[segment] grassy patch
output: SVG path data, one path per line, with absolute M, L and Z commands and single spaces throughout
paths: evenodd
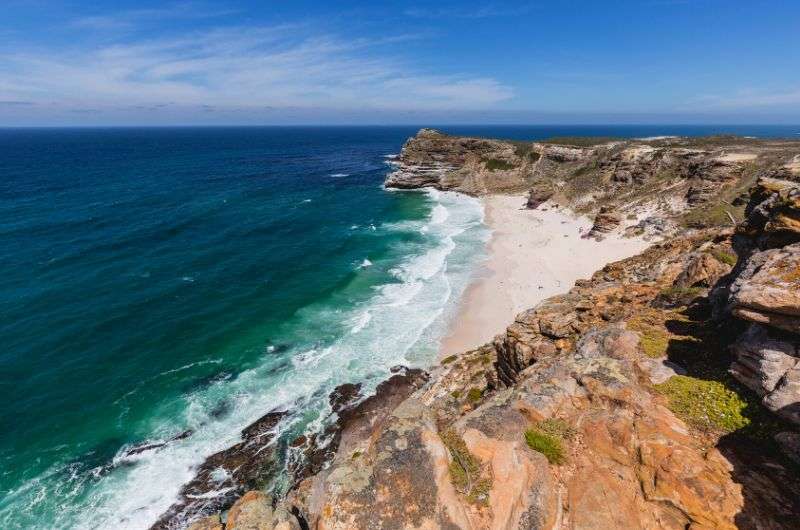
M 477 388 L 473 388 L 468 391 L 467 395 L 467 399 L 472 403 L 476 403 L 482 399 L 483 395 L 483 390 Z
M 503 170 L 507 170 L 514 169 L 515 165 L 506 161 L 497 159 L 488 159 L 485 163 L 486 168 L 491 171 Z
M 492 481 L 487 477 L 487 473 L 483 470 L 477 458 L 471 454 L 462 438 L 453 429 L 441 433 L 441 438 L 450 453 L 451 460 L 448 466 L 451 482 L 457 491 L 466 497 L 471 503 L 487 503 Z
M 671 342 L 678 337 L 666 328 L 666 321 L 669 320 L 675 322 L 687 322 L 686 316 L 676 312 L 668 311 L 648 310 L 650 311 L 642 311 L 634 317 L 629 320 L 627 324 L 628 330 L 637 331 L 640 335 L 640 344 L 645 355 L 652 358 L 660 358 L 666 356 Z M 684 337 L 680 337 L 684 340 L 692 340 Z
M 641 333 L 641 338 L 640 343 L 645 354 L 647 356 L 651 358 L 660 358 L 666 356 L 667 350 L 669 345 L 670 335 L 664 332 L 653 329 Z
M 451 363 L 457 359 L 459 357 L 456 355 L 451 355 L 442 359 L 441 364 L 444 365 Z
M 564 453 L 563 445 L 560 438 L 536 429 L 527 429 L 524 434 L 526 443 L 528 447 L 543 454 L 547 459 L 549 463 L 557 465 L 564 463 L 566 459 Z
M 736 207 L 721 203 L 704 206 L 700 206 L 693 209 L 684 215 L 683 220 L 683 224 L 690 228 L 703 228 L 731 226 L 731 221 L 727 214 L 730 213 L 735 219 L 740 221 L 743 217 L 744 207 Z
M 566 440 L 571 440 L 577 434 L 576 430 L 563 420 L 555 418 L 550 418 L 539 422 L 536 425 L 536 429 L 548 435 L 557 437 Z
M 709 253 L 716 259 L 722 263 L 732 266 L 736 265 L 737 259 L 737 255 L 720 250 L 713 250 Z
M 673 301 L 683 301 L 688 302 L 704 293 L 704 289 L 700 287 L 684 287 L 672 286 L 661 290 L 659 295 Z
M 519 158 L 523 159 L 528 158 L 532 162 L 539 160 L 540 154 L 534 151 L 532 143 L 524 142 L 512 142 L 515 146 L 515 153 Z
M 687 376 L 676 375 L 665 382 L 655 386 L 657 391 L 666 396 L 671 410 L 685 421 L 700 429 L 728 433 L 744 428 L 751 422 L 743 413 L 748 404 L 738 394 L 719 381 L 705 380 Z

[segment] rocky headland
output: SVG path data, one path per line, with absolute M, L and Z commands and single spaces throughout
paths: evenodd
M 601 247 L 612 236 L 648 237 L 653 243 L 638 255 L 614 262 L 517 316 L 512 323 L 484 345 L 443 358 L 429 373 L 397 367 L 395 375 L 366 397 L 358 385 L 342 385 L 330 396 L 331 420 L 326 431 L 279 444 L 271 435 L 283 416 L 274 410 L 243 432 L 242 443 L 209 459 L 157 527 L 200 530 L 413 528 L 514 529 L 797 528 L 800 523 L 800 166 L 800 142 L 727 138 L 672 138 L 652 140 L 569 139 L 529 143 L 454 137 L 425 129 L 405 144 L 386 186 L 404 189 L 430 187 L 475 195 L 528 193 L 527 208 L 568 208 L 595 220 L 582 237 Z M 278 474 L 290 485 L 277 497 L 266 494 Z M 215 484 L 214 472 L 229 482 Z M 208 495 L 225 487 L 225 496 Z

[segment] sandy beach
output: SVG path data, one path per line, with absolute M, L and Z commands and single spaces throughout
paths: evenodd
M 484 344 L 511 324 L 518 313 L 549 297 L 568 291 L 578 279 L 587 278 L 606 264 L 639 253 L 652 243 L 639 238 L 624 238 L 618 233 L 608 234 L 602 242 L 580 237 L 591 228 L 592 222 L 588 217 L 578 217 L 569 210 L 547 202 L 536 210 L 525 209 L 526 196 L 495 195 L 484 197 L 485 221 L 492 231 L 492 237 L 488 245 L 488 257 L 465 293 L 453 322 L 440 347 L 440 355 L 445 356 L 461 352 Z

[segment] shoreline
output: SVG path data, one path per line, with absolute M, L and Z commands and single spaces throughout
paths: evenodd
M 468 351 L 489 342 L 512 323 L 518 313 L 533 307 L 545 299 L 568 291 L 578 279 L 587 278 L 607 264 L 639 253 L 653 243 L 640 237 L 624 238 L 616 231 L 607 235 L 601 242 L 581 238 L 593 225 L 588 217 L 576 215 L 570 210 L 548 201 L 535 210 L 525 208 L 526 197 L 522 195 L 489 195 L 481 198 L 484 208 L 484 222 L 492 233 L 487 246 L 487 257 L 473 277 L 463 294 L 456 311 L 440 344 L 438 359 Z

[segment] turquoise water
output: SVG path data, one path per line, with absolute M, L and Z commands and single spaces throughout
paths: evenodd
M 386 129 L 156 129 L 136 130 L 3 131 L 0 135 L 2 185 L 0 207 L 0 314 L 3 403 L 0 411 L 1 527 L 6 528 L 143 528 L 171 504 L 181 484 L 193 476 L 192 468 L 210 454 L 235 443 L 240 429 L 276 406 L 298 411 L 291 429 L 299 431 L 318 420 L 333 386 L 348 381 L 366 381 L 368 388 L 387 376 L 393 364 L 427 365 L 433 357 L 446 314 L 465 282 L 485 235 L 478 201 L 452 194 L 386 192 L 382 187 L 387 159 L 414 130 Z M 126 445 L 171 438 L 188 428 L 195 433 L 165 449 L 121 460 Z
M 275 407 L 294 411 L 284 438 L 317 426 L 327 407 L 326 394 L 339 383 L 362 381 L 369 388 L 387 376 L 392 365 L 428 366 L 434 359 L 438 341 L 475 264 L 480 260 L 487 235 L 478 201 L 446 192 L 389 192 L 382 188 L 388 159 L 417 128 L 366 128 L 58 129 L 0 130 L 0 387 L 0 528 L 146 528 L 171 502 L 203 458 L 236 442 L 240 429 Z M 563 127 L 449 127 L 449 132 L 526 139 L 578 134 L 628 136 L 725 132 L 769 136 L 792 136 L 797 128 Z M 125 448 L 142 442 L 166 440 L 190 428 L 193 434 L 160 450 L 124 458 Z

